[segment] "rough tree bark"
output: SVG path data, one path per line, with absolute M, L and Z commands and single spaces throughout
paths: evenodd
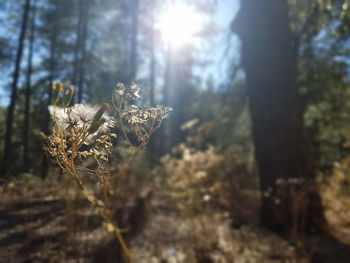
M 17 48 L 13 78 L 12 84 L 11 91 L 10 103 L 7 110 L 6 127 L 5 139 L 4 143 L 3 162 L 1 172 L 3 176 L 6 176 L 8 172 L 8 166 L 12 156 L 12 138 L 14 117 L 14 113 L 17 99 L 18 83 L 19 76 L 20 72 L 20 66 L 22 58 L 23 50 L 24 43 L 27 26 L 28 15 L 30 7 L 30 0 L 26 0 L 23 7 L 23 15 L 21 27 L 19 37 L 19 42 Z
M 255 146 L 255 154 L 260 176 L 261 190 L 263 195 L 260 215 L 262 224 L 277 233 L 285 235 L 294 235 L 320 229 L 324 226 L 325 221 L 320 200 L 313 178 L 314 173 L 310 158 L 310 151 L 303 126 L 303 118 L 297 86 L 297 46 L 290 27 L 287 4 L 285 0 L 243 0 L 241 4 L 241 8 L 232 26 L 234 31 L 239 35 L 242 45 L 241 62 L 246 75 L 247 88 L 250 101 L 250 108 L 253 128 L 252 132 Z

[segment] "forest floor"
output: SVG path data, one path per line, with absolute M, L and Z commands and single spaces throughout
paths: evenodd
M 209 210 L 200 214 L 184 215 L 176 209 L 166 193 L 157 193 L 148 198 L 129 198 L 126 206 L 119 210 L 119 222 L 124 220 L 125 230 L 135 263 L 227 263 L 263 263 L 307 263 L 312 256 L 312 248 L 307 252 L 300 250 L 296 244 L 292 244 L 285 240 L 253 224 L 248 225 L 244 224 L 234 225 L 225 211 L 217 211 Z M 70 190 L 59 187 L 57 183 L 43 182 L 29 182 L 26 180 L 13 182 L 1 189 L 0 212 L 0 263 L 48 262 L 121 262 L 117 244 L 111 235 L 101 227 L 101 221 L 99 217 L 86 203 Z M 350 217 L 342 204 L 327 211 L 332 223 L 335 235 L 345 243 L 350 244 Z M 322 251 L 319 262 L 350 263 L 348 253 L 342 253 L 348 247 L 321 240 L 312 243 L 316 250 Z M 331 202 L 329 195 L 325 202 Z M 133 228 L 131 232 L 129 226 Z

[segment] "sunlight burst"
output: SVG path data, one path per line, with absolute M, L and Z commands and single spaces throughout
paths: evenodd
M 161 13 L 156 23 L 156 27 L 159 31 L 161 35 L 162 40 L 167 44 L 169 44 L 174 47 L 180 47 L 189 44 L 195 43 L 198 39 L 198 35 L 203 28 L 204 27 L 205 19 L 204 15 L 196 11 L 194 7 L 182 3 L 175 3 L 177 4 L 168 5 Z

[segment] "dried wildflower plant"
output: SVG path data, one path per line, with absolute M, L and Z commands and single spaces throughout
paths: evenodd
M 156 129 L 157 130 L 160 126 L 162 121 L 167 117 L 169 113 L 172 109 L 168 107 L 160 106 L 148 108 L 146 109 L 139 106 L 134 105 L 133 103 L 135 100 L 140 98 L 139 91 L 140 93 L 140 88 L 134 84 L 128 87 L 121 83 L 118 83 L 116 86 L 115 93 L 112 100 L 114 108 L 117 113 L 119 125 L 120 126 L 125 137 L 130 145 L 131 146 L 133 145 L 127 134 L 126 123 L 130 131 L 136 135 L 138 142 L 138 147 L 141 148 L 145 146 Z
M 128 88 L 122 84 L 117 84 L 115 92 L 112 99 L 117 121 L 113 117 L 108 114 L 109 106 L 106 102 L 99 107 L 86 104 L 76 104 L 69 107 L 74 91 L 74 86 L 66 86 L 59 82 L 53 82 L 53 105 L 49 106 L 52 122 L 51 135 L 43 135 L 45 141 L 44 148 L 49 157 L 53 159 L 62 169 L 65 173 L 70 175 L 74 180 L 85 197 L 91 203 L 102 218 L 107 230 L 114 233 L 121 247 L 127 262 L 131 262 L 131 255 L 118 227 L 111 221 L 111 213 L 108 207 L 108 199 L 110 187 L 109 178 L 106 171 L 106 164 L 111 153 L 112 143 L 112 139 L 117 137 L 113 130 L 119 128 L 130 145 L 135 149 L 134 157 L 138 151 L 146 145 L 154 131 L 159 127 L 161 123 L 172 109 L 164 107 L 159 107 L 146 109 L 130 104 L 136 99 L 140 98 L 139 92 L 140 88 L 134 84 Z M 86 177 L 93 178 L 97 180 L 100 191 L 103 195 L 102 200 L 96 197 L 97 195 L 84 184 Z M 129 132 L 133 132 L 137 136 L 138 140 L 136 147 L 131 142 L 128 135 Z M 96 163 L 93 169 L 84 165 L 86 159 L 92 159 Z M 119 95 L 119 100 L 117 104 L 115 95 Z M 131 158 L 127 165 L 133 160 Z

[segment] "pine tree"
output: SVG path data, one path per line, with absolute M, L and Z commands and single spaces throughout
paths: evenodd
M 30 0 L 26 0 L 23 7 L 23 12 L 21 28 L 19 34 L 19 38 L 16 55 L 11 91 L 10 103 L 7 110 L 6 127 L 5 139 L 4 146 L 3 160 L 1 172 L 4 177 L 8 174 L 9 166 L 12 156 L 12 139 L 14 119 L 14 113 L 17 99 L 18 83 L 20 73 L 20 69 L 22 58 L 24 44 L 28 21 L 28 16 L 30 8 Z

